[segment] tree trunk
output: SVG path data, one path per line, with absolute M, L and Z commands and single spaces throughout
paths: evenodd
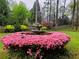
M 56 16 L 55 23 L 56 28 L 58 25 L 57 23 L 58 19 L 58 10 L 59 4 L 59 0 L 57 0 L 56 12 Z
M 50 0 L 50 12 L 49 19 L 51 22 L 51 15 L 52 5 L 51 7 L 52 0 Z
M 77 32 L 78 29 L 78 21 L 79 23 L 78 17 L 79 5 L 78 4 L 79 0 L 77 0 L 77 10 L 76 17 L 77 15 L 76 22 L 76 27 L 75 28 Z
M 76 4 L 76 0 L 74 0 L 74 5 L 72 13 L 72 20 L 71 18 L 72 23 L 72 27 L 73 29 L 75 24 L 74 23 L 75 17 L 74 19 L 75 14 L 75 10 Z

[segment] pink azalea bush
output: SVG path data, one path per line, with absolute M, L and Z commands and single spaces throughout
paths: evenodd
M 15 32 L 17 33 L 13 33 L 6 36 L 2 38 L 2 41 L 5 47 L 5 48 L 9 49 L 10 47 L 14 47 L 14 50 L 18 50 L 23 48 L 27 48 L 25 49 L 26 53 L 27 54 L 31 56 L 32 56 L 33 52 L 32 54 L 33 50 L 33 47 L 36 51 L 35 50 L 36 54 L 35 52 L 35 58 L 38 59 L 38 58 L 42 59 L 43 56 L 41 54 L 41 50 L 42 48 L 46 50 L 60 48 L 64 47 L 66 44 L 67 43 L 70 41 L 70 37 L 66 34 L 61 32 L 53 32 L 47 33 L 43 35 L 32 35 L 32 33 L 30 32 Z

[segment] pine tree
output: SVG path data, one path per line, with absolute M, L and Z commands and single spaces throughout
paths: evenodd
M 35 22 L 36 14 L 36 2 L 37 4 L 37 19 L 38 23 L 41 23 L 41 14 L 39 1 L 37 1 L 39 0 L 35 1 L 32 9 L 31 10 L 32 16 L 32 20 L 30 20 L 34 23 Z

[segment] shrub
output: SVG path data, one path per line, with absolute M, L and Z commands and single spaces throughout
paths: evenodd
M 7 25 L 4 27 L 4 31 L 7 32 L 14 32 L 15 27 L 13 26 L 15 25 Z
M 41 29 L 42 31 L 46 31 L 47 29 L 46 25 L 45 27 L 44 25 Z
M 21 32 L 22 31 L 24 31 L 28 30 L 28 26 L 24 25 L 20 25 Z

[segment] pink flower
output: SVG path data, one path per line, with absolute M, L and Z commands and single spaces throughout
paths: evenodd
M 40 56 L 40 59 L 44 58 L 42 57 L 44 56 Z
M 35 54 L 35 59 L 40 58 L 40 49 L 38 49 Z
M 67 34 L 59 32 L 50 32 L 50 34 L 46 35 L 48 34 L 44 35 L 31 35 L 31 33 L 29 32 L 15 32 L 17 33 L 13 33 L 6 36 L 2 38 L 2 43 L 3 41 L 4 45 L 8 46 L 11 45 L 15 46 L 18 45 L 19 47 L 23 47 L 24 45 L 28 46 L 26 45 L 32 45 L 30 46 L 35 45 L 37 45 L 35 46 L 40 45 L 41 48 L 45 48 L 48 49 L 52 48 L 55 49 L 53 48 L 60 46 L 58 47 L 64 46 L 69 40 L 70 42 L 70 38 Z
M 32 56 L 32 50 L 30 49 L 28 49 L 27 54 L 30 54 L 28 55 Z

